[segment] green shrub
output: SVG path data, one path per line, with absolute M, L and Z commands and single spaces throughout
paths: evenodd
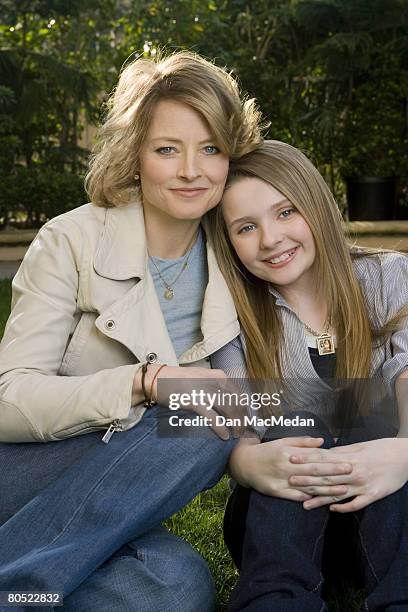
M 0 191 L 0 214 L 3 218 L 3 223 L 7 218 L 16 217 L 25 220 L 26 227 L 38 227 L 51 218 L 78 206 L 86 201 L 82 177 L 67 171 L 61 171 L 39 164 L 30 167 L 22 166 L 15 166 L 12 173 L 8 175 L 0 175 L 2 187 Z

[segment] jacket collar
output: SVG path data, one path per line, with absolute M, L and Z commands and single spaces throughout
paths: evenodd
M 143 209 L 140 201 L 136 201 L 125 206 L 104 209 L 104 226 L 99 241 L 93 265 L 97 275 L 113 280 L 125 280 L 136 277 L 143 278 L 147 267 L 147 253 Z

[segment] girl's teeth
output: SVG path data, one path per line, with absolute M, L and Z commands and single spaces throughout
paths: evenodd
M 282 262 L 286 260 L 293 254 L 294 250 L 287 252 L 276 258 L 271 259 L 270 261 L 272 264 L 276 264 Z

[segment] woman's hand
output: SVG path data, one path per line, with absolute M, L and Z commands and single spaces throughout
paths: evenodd
M 206 418 L 210 428 L 222 439 L 227 440 L 230 436 L 230 431 L 227 426 L 216 422 L 216 417 L 221 415 L 227 419 L 234 419 L 235 423 L 231 428 L 234 437 L 238 437 L 243 432 L 245 411 L 240 405 L 216 402 L 220 394 L 238 393 L 242 392 L 222 370 L 198 367 L 165 366 L 161 368 L 157 376 L 155 375 L 161 364 L 153 364 L 148 367 L 145 378 L 145 386 L 158 403 L 164 406 L 169 405 L 169 393 L 163 393 L 163 387 L 157 383 L 165 380 L 174 381 L 174 395 L 188 394 L 192 398 L 192 392 L 197 391 L 203 392 L 204 402 L 195 401 L 190 404 L 179 406 L 182 411 L 191 411 Z M 141 371 L 135 375 L 134 384 L 134 394 L 140 403 L 143 399 L 141 380 Z M 170 383 L 165 387 L 168 391 Z M 199 400 L 197 394 L 194 399 Z M 238 419 L 241 424 L 237 424 Z
M 308 477 L 312 475 L 322 478 L 332 477 L 347 474 L 351 471 L 351 466 L 345 462 L 327 463 L 320 462 L 312 465 L 297 465 L 290 461 L 291 456 L 305 450 L 313 451 L 323 444 L 323 438 L 301 437 L 288 437 L 260 444 L 259 441 L 250 438 L 242 439 L 232 452 L 229 463 L 230 473 L 235 480 L 246 487 L 251 487 L 264 494 L 296 501 L 312 500 L 312 495 L 288 483 L 293 475 Z M 325 494 L 342 495 L 346 492 L 346 486 L 337 484 L 325 486 Z
M 341 476 L 332 476 L 328 479 L 314 475 L 304 476 L 294 475 L 290 477 L 290 484 L 313 498 L 304 503 L 305 509 L 312 509 L 329 504 L 332 511 L 344 513 L 360 510 L 371 503 L 397 491 L 408 481 L 408 440 L 403 438 L 385 438 L 332 448 L 328 450 L 321 449 L 307 453 L 295 454 L 290 458 L 291 464 L 299 466 L 315 465 L 329 461 L 347 463 L 352 466 L 352 471 L 348 474 Z M 332 484 L 341 484 L 346 486 L 347 491 L 339 495 L 327 495 L 325 491 L 328 480 Z M 351 501 L 342 504 L 334 503 L 351 497 Z

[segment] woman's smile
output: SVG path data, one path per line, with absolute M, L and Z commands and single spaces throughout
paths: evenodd
M 195 197 L 204 195 L 208 190 L 208 188 L 204 187 L 197 187 L 193 188 L 193 187 L 188 188 L 184 187 L 182 188 L 171 188 L 170 191 L 175 194 L 183 198 L 195 198 Z

